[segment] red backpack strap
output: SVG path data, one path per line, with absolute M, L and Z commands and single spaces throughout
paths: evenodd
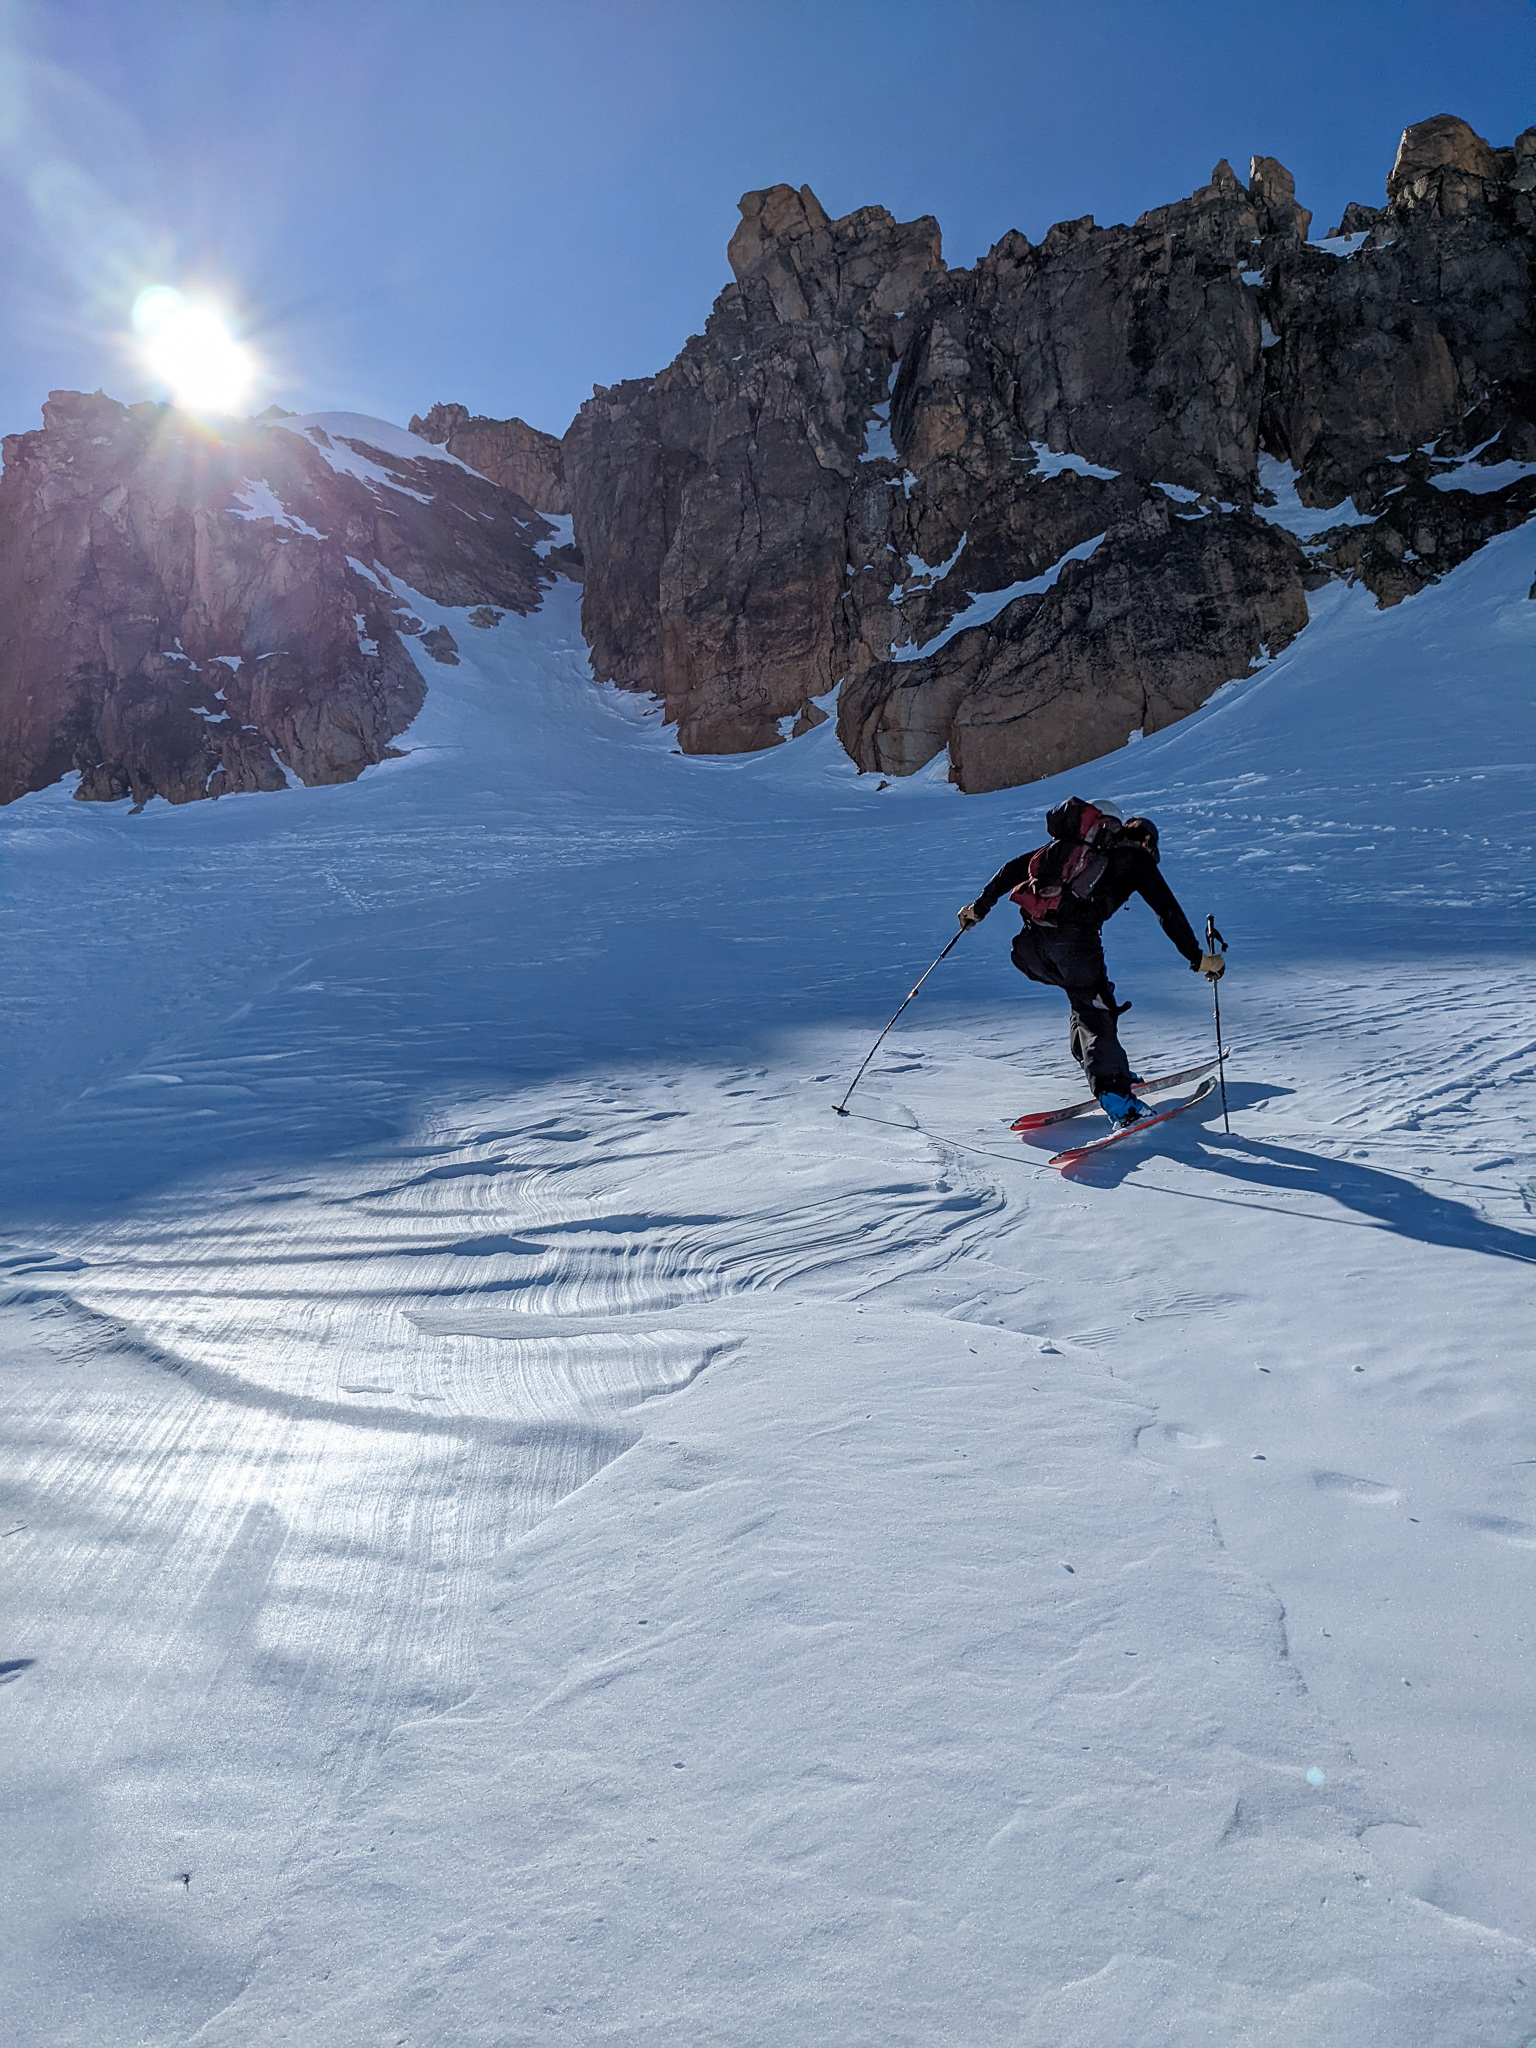
M 1053 925 L 1065 894 L 1069 893 L 1080 900 L 1088 898 L 1107 872 L 1108 857 L 1089 843 L 1068 844 L 1058 840 L 1030 854 L 1026 880 L 1011 891 L 1011 898 L 1026 919 L 1040 925 Z
M 1060 876 L 1061 856 L 1070 851 L 1058 840 L 1032 851 L 1030 855 L 1026 879 L 1011 892 L 1011 899 L 1020 909 L 1023 915 L 1032 922 L 1045 923 L 1051 918 L 1060 902 L 1062 887 Z

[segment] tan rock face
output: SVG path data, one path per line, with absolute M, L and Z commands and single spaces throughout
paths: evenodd
M 816 700 L 841 681 L 839 736 L 862 768 L 908 774 L 946 747 L 961 786 L 986 790 L 1063 768 L 1186 712 L 1304 624 L 1303 585 L 1344 573 L 1392 603 L 1531 510 L 1522 483 L 1484 494 L 1435 490 L 1429 476 L 1460 457 L 1536 459 L 1536 310 L 1532 304 L 1536 129 L 1499 151 L 1447 115 L 1405 133 L 1383 208 L 1350 206 L 1339 231 L 1365 246 L 1319 248 L 1284 165 L 1255 155 L 1245 187 L 1224 160 L 1194 195 L 1123 226 L 1062 222 L 1037 245 L 1012 232 L 971 270 L 946 270 L 931 220 L 901 225 L 875 207 L 832 221 L 807 187 L 747 193 L 729 252 L 734 277 L 704 329 L 666 371 L 594 394 L 564 438 L 565 476 L 586 565 L 584 623 L 598 675 L 662 697 L 685 750 L 732 751 L 769 745 L 812 724 Z M 1252 517 L 1263 454 L 1293 463 L 1303 504 L 1329 507 L 1350 496 L 1376 523 L 1339 528 L 1302 551 Z M 992 605 L 985 625 L 948 633 L 976 597 L 1033 581 L 1098 534 L 1104 545 L 1048 592 Z
M 1310 228 L 1312 214 L 1296 204 L 1294 179 L 1289 171 L 1273 157 L 1257 155 L 1250 159 L 1249 191 L 1272 231 L 1292 240 L 1305 241 Z
M 1410 127 L 1404 132 L 1387 187 L 1389 204 L 1401 214 L 1421 209 L 1453 218 L 1486 201 L 1489 189 L 1501 182 L 1501 169 L 1496 152 L 1463 121 L 1452 115 L 1441 115 Z
M 0 802 L 79 771 L 81 798 L 188 801 L 233 791 L 348 781 L 384 754 L 424 701 L 421 674 L 402 641 L 421 627 L 392 589 L 394 579 L 438 602 L 534 609 L 550 572 L 532 549 L 553 530 L 518 499 L 455 465 L 349 444 L 399 488 L 338 471 L 325 457 L 332 441 L 323 429 L 262 420 L 219 434 L 167 408 L 55 392 L 40 431 L 6 438 L 0 492 Z
M 436 403 L 425 416 L 412 416 L 408 430 L 428 442 L 447 446 L 450 453 L 479 473 L 513 493 L 540 512 L 564 515 L 570 512 L 560 441 L 517 418 L 499 420 L 470 415 L 464 405 Z

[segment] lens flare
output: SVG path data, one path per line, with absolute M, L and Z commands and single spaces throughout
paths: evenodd
M 247 401 L 256 383 L 257 367 L 250 350 L 235 338 L 223 316 L 210 304 L 191 300 L 173 286 L 154 285 L 139 293 L 132 310 L 132 324 L 139 338 L 138 352 L 145 367 L 168 388 L 176 405 L 195 412 L 235 413 Z

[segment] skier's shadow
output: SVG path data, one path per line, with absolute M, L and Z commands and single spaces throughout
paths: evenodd
M 1524 1233 L 1491 1223 L 1470 1206 L 1430 1192 L 1412 1180 L 1351 1161 L 1312 1155 L 1270 1142 L 1209 1132 L 1203 1134 L 1204 1148 L 1225 1177 L 1293 1192 L 1312 1193 L 1351 1209 L 1377 1227 L 1424 1244 L 1470 1250 L 1536 1265 L 1536 1233 Z
M 1427 1245 L 1463 1249 L 1536 1265 L 1536 1235 L 1492 1224 L 1470 1206 L 1430 1192 L 1412 1180 L 1352 1161 L 1317 1155 L 1234 1132 L 1230 1135 L 1210 1127 L 1212 1111 L 1219 1120 L 1219 1103 L 1205 1107 L 1204 1127 L 1190 1132 L 1194 1117 L 1184 1117 L 1169 1125 L 1167 1152 L 1191 1165 L 1207 1164 L 1226 1180 L 1313 1197 L 1353 1210 L 1366 1224 Z M 1148 1150 L 1134 1141 L 1129 1147 L 1116 1147 L 1073 1168 L 1073 1177 L 1099 1187 L 1119 1185 Z M 1234 1088 L 1229 1084 L 1229 1102 L 1233 1111 L 1292 1091 Z M 1164 1134 L 1148 1133 L 1148 1141 Z

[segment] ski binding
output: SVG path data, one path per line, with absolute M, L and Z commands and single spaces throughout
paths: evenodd
M 1177 1116 L 1201 1103 L 1215 1092 L 1217 1081 L 1208 1078 L 1186 1099 L 1139 1121 L 1112 1130 L 1079 1146 L 1062 1151 L 1051 1158 L 1049 1164 L 1055 1167 L 1063 1167 L 1074 1163 L 1124 1139 L 1131 1138 Z
M 1133 1084 L 1133 1092 L 1138 1096 L 1199 1079 L 1232 1055 L 1233 1047 L 1225 1046 L 1219 1057 L 1211 1058 L 1185 1069 Z M 1099 1107 L 1094 1097 L 1061 1108 L 1025 1114 L 1014 1120 L 1010 1127 L 1015 1133 L 1037 1129 L 1087 1113 Z

